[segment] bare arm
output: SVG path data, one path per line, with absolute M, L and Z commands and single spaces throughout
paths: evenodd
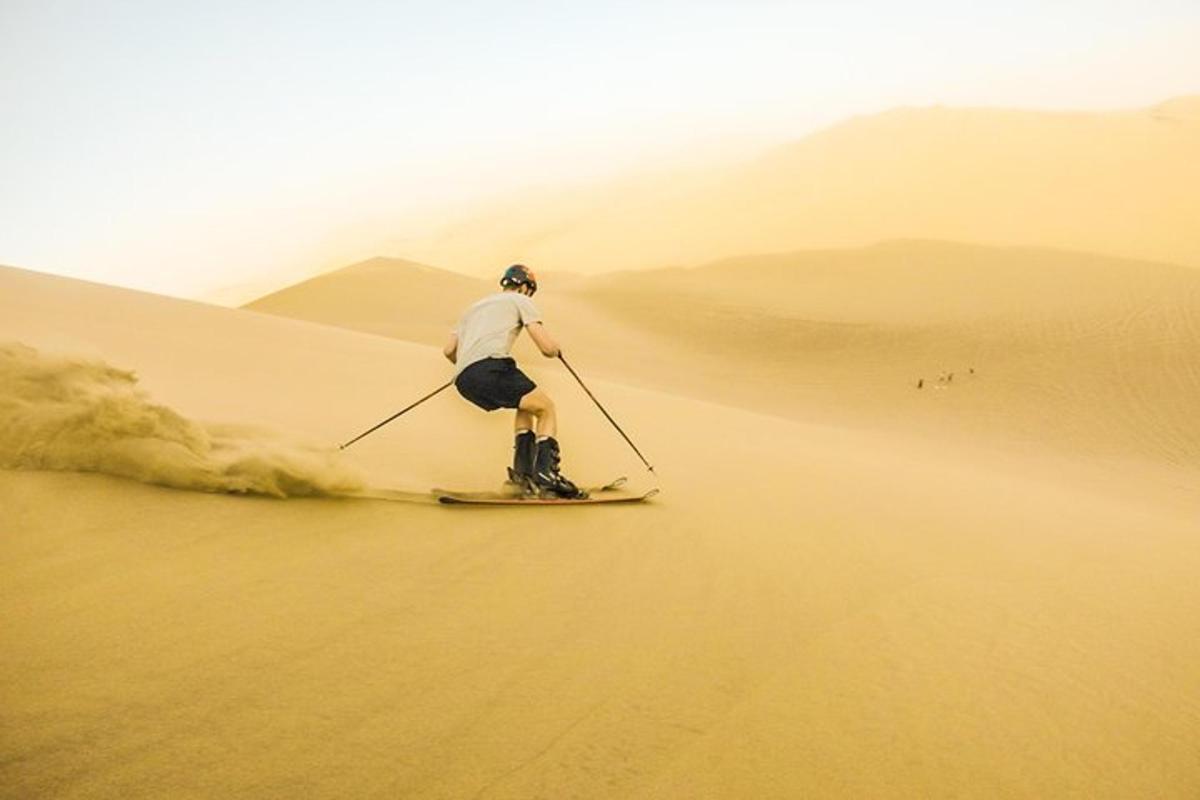
M 443 350 L 444 355 L 451 363 L 456 363 L 458 340 L 457 334 L 452 332 L 448 341 Z
M 561 350 L 556 342 L 545 329 L 541 322 L 535 322 L 526 326 L 529 335 L 543 355 L 549 358 L 556 358 L 561 354 Z

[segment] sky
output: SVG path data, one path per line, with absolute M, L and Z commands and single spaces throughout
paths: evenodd
M 536 186 L 609 178 L 631 170 L 743 158 L 853 115 L 904 105 L 959 105 L 1067 109 L 1135 108 L 1200 90 L 1200 4 L 1192 0 L 977 4 L 938 0 L 813 2 L 672 0 L 633 2 L 325 2 L 246 0 L 209 2 L 0 0 L 0 263 L 179 296 L 208 299 L 253 294 L 374 255 L 404 256 L 404 246 L 471 206 Z

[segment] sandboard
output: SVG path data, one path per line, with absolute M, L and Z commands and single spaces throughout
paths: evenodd
M 658 494 L 659 489 L 653 489 L 642 494 L 595 493 L 583 499 L 545 498 L 517 496 L 483 492 L 463 493 L 441 491 L 436 493 L 438 502 L 447 505 L 535 506 L 557 506 L 614 503 L 636 503 L 645 501 Z
M 470 499 L 529 499 L 516 484 L 506 483 L 501 491 L 489 491 L 453 490 L 437 488 L 433 489 L 432 493 L 435 497 L 448 496 Z M 617 491 L 626 483 L 627 478 L 623 476 L 599 486 L 582 487 L 590 495 Z

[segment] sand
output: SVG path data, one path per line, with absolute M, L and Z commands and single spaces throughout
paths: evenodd
M 422 337 L 454 320 L 460 297 L 426 270 L 411 342 L 250 311 L 225 309 L 12 269 L 0 269 L 0 341 L 36 349 L 39 362 L 136 372 L 138 401 L 207 431 L 249 426 L 274 447 L 299 439 L 373 487 L 408 491 L 407 502 L 331 497 L 278 498 L 175 489 L 101 472 L 0 470 L 0 608 L 4 609 L 0 658 L 0 797 L 419 797 L 424 798 L 1189 797 L 1200 787 L 1200 614 L 1196 437 L 1186 412 L 1196 407 L 1195 295 L 1187 272 L 1142 266 L 1148 289 L 1134 293 L 1121 266 L 1106 264 L 1094 291 L 1056 292 L 1029 308 L 1023 292 L 966 307 L 953 279 L 922 244 L 927 307 L 915 310 L 864 291 L 891 262 L 852 252 L 838 282 L 797 296 L 783 277 L 763 278 L 746 321 L 782 296 L 767 322 L 792 312 L 822 326 L 816 345 L 780 356 L 766 345 L 741 349 L 750 366 L 782 365 L 740 395 L 716 396 L 722 358 L 729 377 L 754 371 L 714 345 L 713 320 L 646 285 L 639 289 L 688 326 L 674 340 L 626 298 L 589 283 L 538 297 L 590 371 L 592 387 L 659 469 L 653 480 L 556 363 L 521 356 L 560 404 L 565 471 L 586 483 L 623 475 L 664 490 L 650 505 L 586 509 L 443 509 L 421 494 L 431 486 L 495 486 L 509 457 L 509 423 L 445 393 L 339 456 L 331 448 L 445 381 L 450 367 Z M 1079 334 L 1047 369 L 1115 363 L 1111 392 L 1095 376 L 1050 387 L 1036 371 L 1066 331 Z M 796 395 L 791 412 L 779 413 L 765 388 L 791 385 L 806 353 L 839 390 Z M 654 385 L 631 363 L 679 353 L 688 380 Z M 977 381 L 938 385 L 933 369 L 958 369 L 968 354 L 980 357 Z M 1001 287 L 1013 257 L 967 261 Z M 843 314 L 860 319 L 871 335 L 836 341 Z M 976 336 L 934 353 L 925 330 Z M 1081 408 L 1090 422 L 1059 438 L 1046 434 Z M 864 292 L 855 309 L 831 302 L 858 279 Z M 713 288 L 703 272 L 689 277 L 688 297 Z M 1002 360 L 1000 344 L 1018 331 L 1020 348 Z M 1132 309 L 1106 329 L 1101 323 L 1113 309 Z M 864 344 L 891 336 L 881 353 Z

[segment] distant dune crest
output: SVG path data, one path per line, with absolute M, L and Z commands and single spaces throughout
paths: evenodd
M 1153 112 L 1156 117 L 1170 117 L 1182 119 L 1200 120 L 1200 95 L 1179 97 L 1166 101 L 1154 107 Z
M 259 494 L 281 497 L 342 494 L 362 488 L 359 476 L 325 448 L 283 440 L 278 434 L 245 426 L 200 425 L 164 406 L 155 404 L 138 388 L 135 374 L 98 361 L 51 357 L 21 344 L 7 343 L 0 347 L 0 467 L 14 469 L 65 470 L 99 472 L 182 489 Z

